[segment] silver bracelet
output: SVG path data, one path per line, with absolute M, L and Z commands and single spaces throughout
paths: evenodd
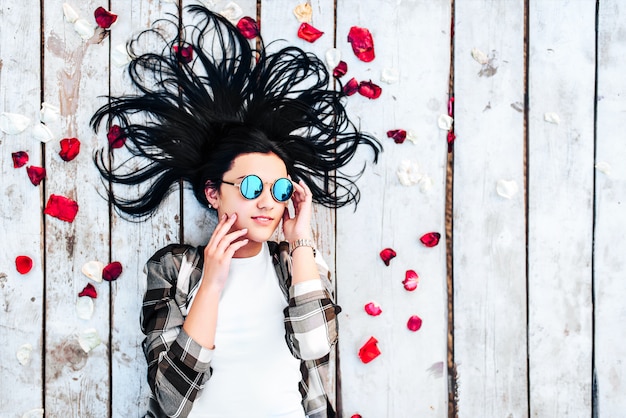
M 315 243 L 310 239 L 300 239 L 293 241 L 290 245 L 290 255 L 292 255 L 294 250 L 297 248 L 302 247 L 308 247 L 312 248 L 314 257 L 316 256 L 316 252 Z

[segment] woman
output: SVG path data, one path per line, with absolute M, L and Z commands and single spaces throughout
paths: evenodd
M 335 413 L 327 398 L 327 358 L 337 338 L 336 315 L 341 309 L 334 303 L 327 266 L 316 253 L 311 234 L 312 202 L 336 208 L 359 201 L 354 177 L 342 174 L 341 168 L 353 158 L 359 144 L 372 149 L 375 162 L 381 147 L 376 139 L 357 130 L 346 115 L 341 87 L 331 89 L 328 72 L 319 58 L 291 46 L 269 54 L 263 45 L 257 50 L 225 19 L 198 5 L 187 8 L 194 15 L 195 25 L 181 28 L 173 21 L 176 36 L 168 41 L 162 31 L 150 28 L 128 46 L 133 58 L 128 71 L 139 93 L 113 98 L 94 115 L 92 122 L 95 129 L 106 119 L 108 125 L 119 124 L 120 134 L 133 157 L 110 169 L 101 150 L 94 160 L 105 180 L 112 184 L 145 186 L 137 198 L 126 198 L 109 188 L 109 199 L 121 213 L 140 219 L 153 213 L 170 190 L 181 179 L 190 184 L 198 201 L 217 213 L 219 221 L 206 247 L 172 244 L 157 252 L 147 263 L 147 284 L 141 320 L 152 397 L 148 416 L 195 417 L 332 417 Z M 165 42 L 161 52 L 136 53 L 138 42 L 146 35 Z M 268 242 L 281 223 L 285 243 Z

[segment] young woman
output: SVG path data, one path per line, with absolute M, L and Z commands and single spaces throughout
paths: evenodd
M 197 23 L 185 28 L 172 21 L 177 35 L 168 41 L 158 29 L 147 30 L 128 46 L 133 58 L 128 72 L 139 93 L 113 98 L 95 114 L 92 123 L 95 129 L 105 120 L 109 126 L 118 123 L 132 157 L 111 168 L 101 150 L 94 158 L 104 179 L 114 185 L 144 186 L 140 194 L 131 199 L 109 189 L 109 199 L 121 213 L 138 218 L 150 215 L 181 178 L 192 187 L 197 200 L 216 212 L 219 221 L 206 247 L 172 244 L 157 252 L 147 263 L 147 284 L 141 319 L 151 396 L 149 417 L 332 417 L 335 413 L 327 398 L 328 357 L 337 337 L 336 316 L 341 309 L 334 303 L 328 269 L 315 250 L 311 232 L 312 202 L 335 208 L 359 201 L 354 178 L 340 172 L 361 145 L 372 149 L 374 162 L 381 148 L 375 138 L 358 131 L 346 115 L 341 87 L 331 88 L 328 72 L 319 58 L 291 46 L 269 54 L 259 39 L 260 48 L 255 50 L 229 21 L 197 5 L 188 8 Z M 146 35 L 165 42 L 161 52 L 136 53 L 138 42 Z M 285 243 L 268 241 L 281 224 Z

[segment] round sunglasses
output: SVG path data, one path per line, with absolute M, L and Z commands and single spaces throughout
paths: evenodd
M 238 187 L 241 194 L 245 199 L 250 200 L 258 198 L 261 194 L 264 188 L 264 183 L 259 176 L 252 174 L 244 177 L 240 183 L 233 183 L 222 180 L 222 183 Z M 274 200 L 280 203 L 284 203 L 290 199 L 293 193 L 294 188 L 292 182 L 287 178 L 279 178 L 274 181 L 271 187 L 271 194 Z

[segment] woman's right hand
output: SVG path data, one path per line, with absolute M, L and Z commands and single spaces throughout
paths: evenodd
M 204 251 L 203 282 L 207 286 L 213 287 L 217 290 L 221 292 L 225 285 L 228 275 L 230 266 L 230 262 L 236 251 L 243 247 L 248 243 L 248 239 L 238 240 L 247 233 L 247 229 L 243 229 L 230 232 L 236 220 L 237 216 L 235 213 L 229 216 L 225 214 L 221 217 Z

